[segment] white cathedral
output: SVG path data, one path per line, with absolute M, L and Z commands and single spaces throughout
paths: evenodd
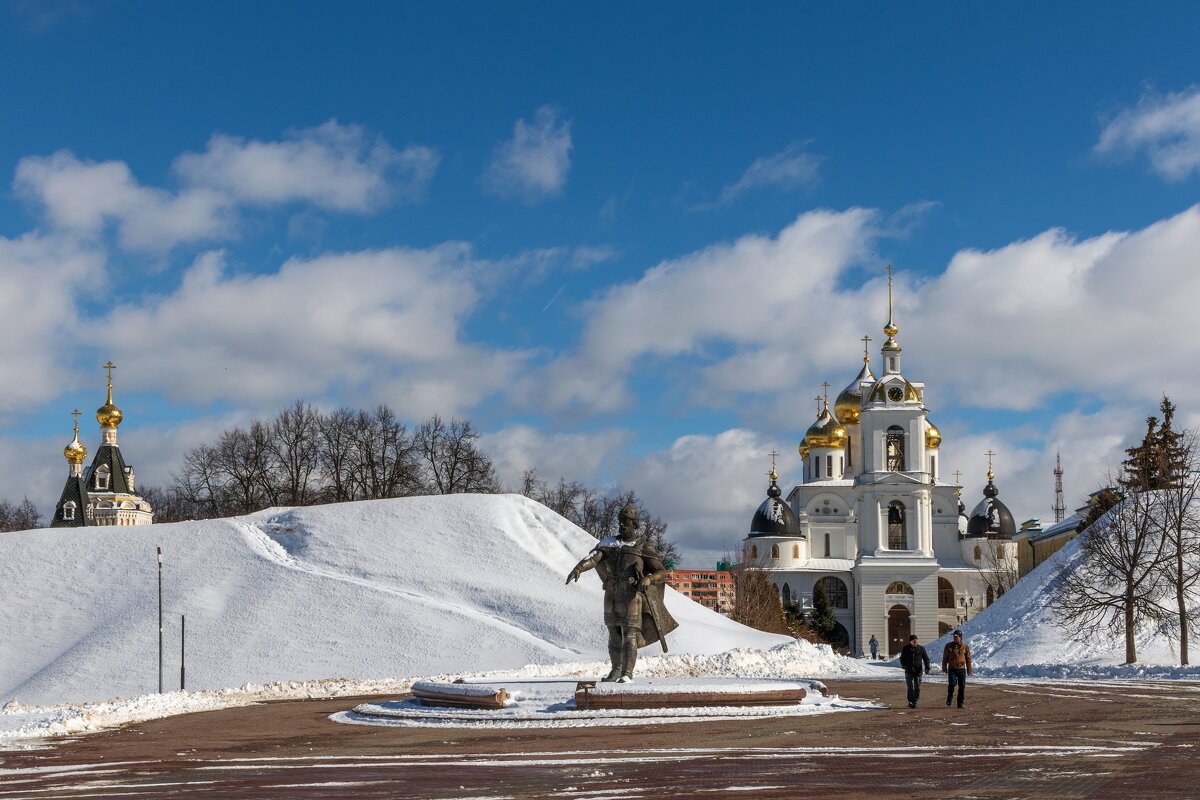
M 836 398 L 832 412 L 827 399 L 798 447 L 804 463 L 802 480 L 782 499 L 773 467 L 768 495 L 755 514 L 741 553 L 745 563 L 765 568 L 784 604 L 810 608 L 814 587 L 821 582 L 830 598 L 839 626 L 834 636 L 859 655 L 866 653 L 871 635 L 878 637 L 880 653 L 897 653 L 913 632 L 926 644 L 974 615 L 994 599 L 988 574 L 1016 574 L 1015 522 L 1009 510 L 999 501 L 990 462 L 984 497 L 968 518 L 960 501 L 961 485 L 940 480 L 938 457 L 941 435 L 928 418 L 923 383 L 910 381 L 901 373 L 901 353 L 891 309 L 891 281 L 889 277 L 889 315 L 882 352 L 883 374 L 876 379 L 866 353 L 858 376 Z

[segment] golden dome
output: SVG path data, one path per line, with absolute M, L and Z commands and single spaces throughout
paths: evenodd
M 860 387 L 861 382 L 867 380 L 874 381 L 875 378 L 864 358 L 864 364 L 859 374 L 850 384 L 845 387 L 835 400 L 834 415 L 843 425 L 858 424 L 862 403 L 862 391 Z
M 73 413 L 75 417 L 74 438 L 63 450 L 65 458 L 72 464 L 81 464 L 85 459 L 88 453 L 86 447 L 79 441 L 78 434 L 78 416 L 80 412 L 76 409 Z
M 942 438 L 940 433 L 936 427 L 926 418 L 925 444 L 926 448 L 935 449 L 939 448 Z
M 806 433 L 802 445 L 808 449 L 825 448 L 838 448 L 843 447 L 846 439 L 846 431 L 830 411 L 826 401 L 822 413 Z
M 116 367 L 110 362 L 104 366 L 108 371 L 107 400 L 105 404 L 96 411 L 96 419 L 102 427 L 110 427 L 115 428 L 120 425 L 124 414 L 113 404 L 111 370 Z

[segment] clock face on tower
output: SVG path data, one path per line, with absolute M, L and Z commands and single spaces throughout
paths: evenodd
M 890 400 L 894 402 L 898 402 L 902 401 L 904 395 L 902 389 L 898 386 L 893 386 L 888 389 L 887 395 Z

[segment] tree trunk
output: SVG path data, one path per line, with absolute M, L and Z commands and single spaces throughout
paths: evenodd
M 1176 574 L 1175 579 L 1176 595 L 1179 617 L 1180 655 L 1180 665 L 1189 665 L 1188 638 L 1188 612 L 1186 604 L 1185 591 L 1184 569 L 1182 553 L 1182 548 L 1177 548 L 1176 555 Z
M 1125 648 L 1126 652 L 1125 663 L 1131 664 L 1136 663 L 1137 659 L 1136 649 L 1134 637 L 1134 600 L 1131 594 L 1127 592 L 1125 600 L 1125 607 L 1124 611 L 1125 623 Z

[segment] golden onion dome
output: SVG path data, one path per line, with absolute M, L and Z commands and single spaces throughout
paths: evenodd
M 78 438 L 78 432 L 76 429 L 73 441 L 66 446 L 63 451 L 65 457 L 71 464 L 81 464 L 86 458 L 88 452 L 85 446 Z
M 834 415 L 844 425 L 858 424 L 863 398 L 860 386 L 861 382 L 876 380 L 864 359 L 864 364 L 859 374 L 850 384 L 845 387 L 835 400 Z
M 940 447 L 942 437 L 938 429 L 926 418 L 925 446 L 930 449 L 936 449 Z
M 846 438 L 846 432 L 844 428 L 830 411 L 826 401 L 822 413 L 805 434 L 804 443 L 809 449 L 828 448 L 843 448 Z
M 112 390 L 111 371 L 115 366 L 110 362 L 104 367 L 109 370 L 109 375 L 107 389 L 107 400 L 105 404 L 96 411 L 96 419 L 102 427 L 110 427 L 115 428 L 120 425 L 123 417 L 123 413 L 113 402 Z
M 799 452 L 802 458 L 807 459 L 810 449 L 806 438 L 803 438 L 799 445 Z

